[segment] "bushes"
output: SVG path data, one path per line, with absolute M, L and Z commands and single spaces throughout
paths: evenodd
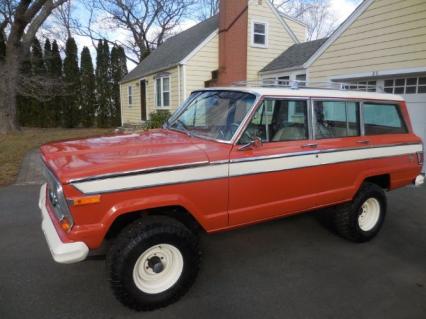
M 150 113 L 150 119 L 146 124 L 146 128 L 148 129 L 161 128 L 164 124 L 170 118 L 171 114 L 168 110 L 158 110 Z

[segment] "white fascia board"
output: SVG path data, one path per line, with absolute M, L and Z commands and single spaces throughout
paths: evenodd
M 266 0 L 266 2 L 269 6 L 282 25 L 287 32 L 290 36 L 294 42 L 295 44 L 299 44 L 300 42 L 296 35 L 295 34 L 288 25 L 277 9 L 271 2 L 270 0 Z
M 361 16 L 374 1 L 375 0 L 364 0 L 352 14 L 335 30 L 329 38 L 312 56 L 304 65 L 305 68 L 309 68 L 336 40 L 354 23 L 359 16 Z
M 364 72 L 349 74 L 338 75 L 330 77 L 330 80 L 340 80 L 351 79 L 372 78 L 376 78 L 380 77 L 393 76 L 413 74 L 422 73 L 426 73 L 426 67 L 419 67 L 417 68 L 412 68 L 394 69 L 379 71 Z
M 290 16 L 284 13 L 281 13 L 280 11 L 281 16 L 294 22 L 297 23 L 302 26 L 307 27 L 307 24 Z
M 215 31 L 211 33 L 208 37 L 206 37 L 204 41 L 203 41 L 191 52 L 181 61 L 180 60 L 179 64 L 184 65 L 193 57 L 206 45 L 218 34 L 218 29 L 215 30 Z

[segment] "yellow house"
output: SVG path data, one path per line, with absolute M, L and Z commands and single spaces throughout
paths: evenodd
M 168 110 L 172 112 L 187 98 L 192 91 L 208 86 L 230 84 L 236 81 L 258 80 L 260 70 L 289 47 L 305 40 L 306 26 L 301 22 L 279 13 L 269 0 L 225 0 L 220 3 L 220 14 L 200 23 L 193 27 L 169 39 L 155 50 L 141 63 L 122 79 L 120 87 L 122 124 L 140 124 L 149 119 L 150 113 L 159 110 Z

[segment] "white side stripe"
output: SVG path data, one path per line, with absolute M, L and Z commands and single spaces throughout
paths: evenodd
M 422 151 L 422 144 L 415 145 L 407 145 L 373 148 L 356 149 L 339 151 L 320 152 L 317 154 L 311 154 L 292 156 L 288 154 L 284 157 L 236 162 L 228 164 L 207 165 L 193 168 L 186 168 L 169 171 L 157 172 L 125 176 L 120 176 L 88 181 L 75 182 L 73 185 L 82 192 L 88 194 L 92 194 L 109 192 L 174 184 L 230 177 L 294 169 L 299 168 L 361 160 L 412 154 Z

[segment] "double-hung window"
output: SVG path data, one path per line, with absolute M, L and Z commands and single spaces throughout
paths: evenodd
M 253 22 L 252 25 L 252 46 L 257 47 L 265 48 L 267 47 L 268 39 L 267 40 L 268 27 L 267 23 L 257 22 Z
M 156 80 L 156 106 L 160 108 L 163 107 L 169 107 L 170 105 L 170 77 L 166 76 L 168 77 L 158 77 Z
M 130 86 L 128 86 L 128 104 L 130 107 L 133 103 L 133 88 L 130 84 Z

